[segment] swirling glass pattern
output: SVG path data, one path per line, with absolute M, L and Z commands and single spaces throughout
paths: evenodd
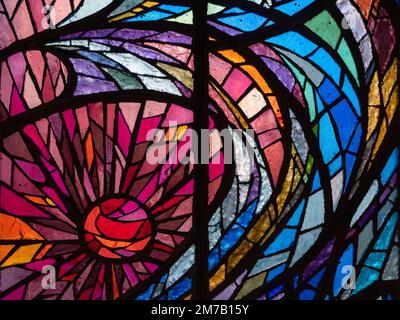
M 113 299 L 160 300 L 192 299 L 239 300 L 398 298 L 399 272 L 398 132 L 399 100 L 398 63 L 399 7 L 396 1 L 249 0 L 192 2 L 181 0 L 149 1 L 143 0 L 61 1 L 0 0 L 0 8 L 0 182 L 0 300 L 104 300 Z M 44 267 L 54 270 L 54 288 L 43 287 Z

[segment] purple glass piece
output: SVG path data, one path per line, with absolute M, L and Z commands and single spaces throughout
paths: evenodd
M 356 234 L 356 229 L 352 228 L 354 229 L 350 230 L 346 236 L 345 240 L 347 241 L 351 238 Z
M 276 74 L 278 78 L 290 92 L 292 90 L 295 83 L 295 80 L 288 70 L 287 68 L 275 61 L 268 58 L 262 58 L 262 59 L 271 70 L 272 71 Z
M 213 26 L 223 32 L 232 36 L 238 35 L 243 33 L 237 30 L 232 29 L 228 27 L 224 26 L 221 25 L 211 21 L 208 21 L 208 25 L 209 24 Z
M 115 47 L 119 47 L 125 42 L 115 40 L 107 39 L 93 39 L 92 42 Z
M 304 281 L 311 277 L 314 273 L 323 263 L 327 261 L 330 256 L 331 253 L 333 248 L 334 240 L 331 240 L 315 259 L 315 260 L 310 263 L 307 267 L 303 274 L 303 278 L 302 276 L 303 281 Z
M 76 72 L 80 74 L 82 74 L 102 79 L 105 79 L 105 76 L 103 74 L 97 67 L 93 62 L 81 59 L 79 59 L 71 58 L 70 60 L 72 63 Z
M 392 190 L 391 189 L 387 187 L 381 195 L 379 199 L 379 202 L 382 203 L 386 200 Z
M 373 214 L 375 214 L 378 208 L 378 205 L 375 201 L 367 210 L 362 216 L 359 221 L 358 224 L 360 227 L 361 228 L 363 228 L 367 223 L 370 219 Z
M 61 41 L 62 40 L 77 39 L 78 38 L 83 34 L 82 30 L 81 32 L 77 32 L 63 36 L 60 37 Z
M 157 34 L 157 32 L 149 30 L 144 30 L 126 29 L 121 29 L 111 34 L 111 37 L 116 38 L 118 38 L 130 40 L 140 39 L 141 38 L 146 37 Z
M 256 178 L 253 183 L 251 188 L 250 193 L 248 197 L 247 202 L 248 203 L 252 202 L 253 200 L 259 198 L 260 191 L 259 190 L 259 180 L 260 179 Z
M 162 53 L 155 50 L 154 50 L 129 43 L 125 43 L 123 46 L 126 50 L 130 52 L 141 56 L 147 58 L 155 60 L 160 61 L 171 63 L 175 63 L 178 62 L 168 57 Z
M 98 79 L 81 76 L 78 76 L 78 81 L 75 92 L 74 93 L 75 96 L 92 94 L 94 93 L 107 92 L 116 91 L 118 90 L 116 86 L 111 82 Z
M 174 32 L 175 31 L 169 31 L 151 37 L 147 39 L 154 40 L 164 42 L 179 44 L 182 44 L 191 45 L 192 41 L 192 38 L 188 36 Z
M 273 59 L 278 61 L 282 61 L 281 60 L 272 49 L 265 45 L 260 43 L 258 43 L 251 46 L 250 47 L 253 52 L 260 56 L 265 56 Z
M 213 300 L 229 300 L 234 292 L 237 286 L 234 283 L 230 285 L 218 295 L 213 298 Z
M 178 89 L 186 96 L 184 97 L 191 98 L 191 91 L 183 85 L 178 81 L 174 81 L 175 85 L 179 88 Z
M 109 35 L 117 29 L 114 28 L 112 29 L 108 29 L 92 30 L 87 32 L 82 35 L 82 37 L 93 38 L 101 38 L 105 37 Z
M 396 186 L 397 184 L 397 172 L 395 172 L 392 177 L 390 181 L 389 186 L 392 188 Z

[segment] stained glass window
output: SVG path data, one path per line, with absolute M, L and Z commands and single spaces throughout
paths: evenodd
M 399 1 L 361 0 L 213 0 L 209 1 L 165 0 L 0 0 L 0 300 L 182 300 L 357 299 L 400 299 L 398 165 L 399 109 Z

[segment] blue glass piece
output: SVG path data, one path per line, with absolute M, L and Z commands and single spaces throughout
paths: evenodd
M 393 203 L 389 201 L 387 201 L 385 205 L 380 209 L 377 215 L 378 228 L 382 227 L 383 223 L 385 222 L 386 218 L 392 209 L 393 207 Z
M 337 296 L 340 292 L 342 288 L 342 283 L 344 279 L 344 277 L 348 276 L 348 270 L 343 270 L 347 266 L 353 266 L 354 248 L 352 244 L 350 244 L 342 255 L 339 261 L 334 278 L 333 289 L 334 296 Z
M 220 247 L 222 256 L 231 248 L 232 248 L 243 234 L 245 230 L 238 225 L 236 223 L 232 228 L 226 235 L 221 242 Z
M 152 285 L 151 284 L 147 291 L 143 293 L 136 298 L 136 300 L 143 301 L 145 301 L 150 300 L 155 287 L 155 284 Z
M 325 110 L 325 108 L 324 104 L 321 99 L 321 98 L 318 93 L 315 94 L 317 107 L 318 114 Z
M 362 135 L 361 123 L 357 127 L 355 132 L 353 138 L 348 147 L 348 150 L 355 153 L 359 148 Z
M 390 178 L 393 174 L 399 162 L 398 155 L 398 150 L 394 150 L 388 160 L 381 174 L 381 178 L 383 186 L 384 185 L 386 185 Z
M 303 212 L 305 204 L 305 200 L 302 200 L 298 207 L 290 219 L 287 224 L 289 226 L 297 227 L 300 221 L 301 216 Z
M 315 288 L 318 286 L 326 270 L 326 268 L 323 268 L 321 271 L 316 274 L 313 278 L 308 281 L 309 284 Z
M 315 291 L 308 289 L 304 290 L 300 293 L 300 300 L 312 300 L 315 296 Z
M 173 15 L 172 13 L 164 12 L 156 10 L 152 10 L 143 14 L 133 17 L 122 20 L 126 22 L 141 21 L 149 21 L 160 20 L 169 17 Z
M 365 263 L 365 265 L 378 269 L 381 269 L 383 265 L 386 255 L 384 252 L 373 252 L 371 253 L 370 253 Z
M 226 24 L 239 29 L 246 32 L 254 31 L 255 30 L 262 26 L 267 20 L 266 18 L 261 16 L 254 13 L 244 13 L 246 14 L 234 15 L 236 16 L 231 16 L 220 18 L 218 20 Z
M 331 111 L 333 117 L 337 125 L 338 130 L 341 143 L 342 147 L 344 148 L 347 146 L 358 123 L 358 119 L 355 116 L 350 106 L 347 101 L 343 99 L 332 108 Z
M 173 5 L 163 4 L 158 7 L 160 9 L 161 9 L 175 13 L 181 13 L 189 10 L 190 8 L 186 6 Z
M 315 175 L 312 188 L 312 192 L 313 192 L 321 188 L 320 180 L 320 176 L 318 170 Z
M 275 24 L 275 22 L 271 20 L 268 20 L 265 25 L 265 27 L 267 27 Z
M 316 49 L 317 47 L 315 44 L 300 34 L 294 31 L 290 31 L 273 37 L 265 39 L 266 42 L 274 44 L 289 50 L 292 52 L 304 57 Z
M 297 288 L 299 280 L 299 275 L 296 275 L 293 280 L 293 287 L 296 288 Z
M 331 177 L 335 175 L 338 171 L 338 170 L 342 168 L 343 164 L 343 160 L 341 156 L 338 156 L 331 164 L 330 162 L 329 169 L 329 173 Z
M 363 267 L 358 277 L 355 288 L 352 293 L 352 295 L 353 295 L 363 290 L 379 279 L 379 277 L 380 273 L 377 271 L 373 269 L 367 267 Z
M 391 217 L 384 228 L 379 238 L 374 247 L 375 250 L 387 250 L 390 244 L 391 239 L 397 223 L 398 221 L 398 214 L 396 211 Z
M 336 137 L 330 117 L 326 113 L 320 120 L 320 134 L 319 138 L 321 151 L 324 159 L 325 163 L 329 163 L 340 151 L 335 137 Z
M 244 13 L 245 11 L 237 7 L 234 7 L 229 9 L 225 11 L 224 10 L 224 14 L 233 14 Z
M 334 80 L 336 84 L 339 84 L 341 72 L 341 68 L 339 66 L 334 60 L 330 54 L 325 50 L 325 49 L 321 48 L 314 53 L 310 56 L 310 60 L 317 64 L 323 70 Z
M 168 294 L 168 299 L 171 300 L 175 300 L 182 296 L 185 293 L 191 288 L 192 284 L 192 280 L 188 277 L 186 277 L 171 289 Z
M 214 248 L 210 253 L 208 259 L 208 269 L 210 270 L 214 269 L 217 265 L 220 259 L 220 257 L 218 253 L 218 248 Z
M 311 4 L 317 0 L 298 0 L 296 1 L 292 1 L 275 7 L 277 11 L 278 10 L 288 15 L 292 16 L 297 13 L 301 11 L 307 7 Z
M 357 95 L 354 90 L 354 89 L 347 76 L 348 75 L 345 75 L 344 79 L 343 88 L 342 86 L 343 91 L 347 96 L 352 104 L 358 116 L 360 116 L 361 115 L 359 99 Z
M 325 78 L 325 79 L 322 83 L 318 89 L 318 91 L 321 97 L 326 104 L 329 105 L 340 97 L 340 93 L 334 84 L 327 78 Z
M 249 206 L 240 216 L 237 220 L 237 223 L 241 225 L 242 227 L 246 228 L 249 224 L 253 218 L 254 211 L 256 210 L 257 202 L 258 201 L 253 201 Z
M 280 293 L 283 289 L 283 285 L 281 285 L 272 290 L 268 293 L 269 298 L 271 298 L 275 296 Z
M 286 264 L 283 264 L 273 269 L 269 272 L 267 277 L 266 282 L 269 282 L 275 278 L 283 272 L 284 272 L 285 268 L 286 268 Z
M 292 229 L 284 228 L 279 234 L 276 238 L 268 247 L 264 252 L 264 255 L 269 255 L 279 251 L 281 251 L 288 248 L 292 246 L 294 242 L 296 234 L 296 230 Z
M 346 168 L 346 179 L 345 188 L 347 187 L 347 183 L 351 174 L 353 168 L 356 160 L 356 157 L 353 155 L 348 153 L 347 152 L 345 156 Z

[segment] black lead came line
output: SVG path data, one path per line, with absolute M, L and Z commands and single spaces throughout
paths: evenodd
M 192 290 L 194 300 L 207 300 L 209 291 L 208 286 L 208 205 L 208 178 L 209 174 L 207 164 L 203 164 L 201 160 L 195 166 L 195 181 L 193 199 L 193 227 L 194 235 L 195 255 L 194 274 Z M 193 45 L 193 49 L 195 61 L 194 82 L 194 93 L 193 98 L 195 106 L 194 119 L 194 128 L 200 136 L 201 129 L 208 129 L 208 82 L 209 74 L 208 51 L 207 4 L 207 0 L 195 0 L 193 6 L 193 22 L 194 26 Z M 202 151 L 200 147 L 199 150 L 195 150 L 198 154 L 198 160 L 202 159 Z

